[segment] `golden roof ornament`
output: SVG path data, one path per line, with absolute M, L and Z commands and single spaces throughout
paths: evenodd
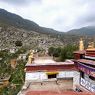
M 84 45 L 83 40 L 84 39 L 80 38 L 79 45 L 79 50 L 82 51 L 84 50 Z
M 33 50 L 30 50 L 30 54 L 28 58 L 28 63 L 31 64 L 33 60 L 34 56 L 33 58 Z
M 95 50 L 94 46 L 94 42 L 89 42 L 89 44 L 87 50 Z

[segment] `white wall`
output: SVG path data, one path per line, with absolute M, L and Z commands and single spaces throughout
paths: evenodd
M 31 72 L 33 73 L 29 72 L 31 73 L 27 72 L 26 73 L 26 77 L 25 75 L 26 80 L 39 80 L 48 79 L 48 77 L 46 73 L 44 72 Z M 60 71 L 58 75 L 57 74 L 57 78 L 73 78 L 74 76 L 74 71 Z
M 73 82 L 73 89 L 76 89 L 76 85 L 81 85 L 79 84 L 80 80 L 80 72 L 75 71 L 74 73 Z
M 75 89 L 77 84 L 78 85 L 79 85 L 80 75 L 80 73 L 76 71 L 63 71 L 59 72 L 59 74 L 57 76 L 57 78 L 73 78 L 73 89 Z
M 58 75 L 57 74 L 57 78 L 73 78 L 74 76 L 74 71 L 60 71 Z
M 43 72 L 33 72 L 31 73 L 27 72 L 25 76 L 25 80 L 31 80 L 29 81 L 34 80 L 40 80 L 47 79 L 47 75 Z
M 57 78 L 73 78 L 73 89 L 75 89 L 77 84 L 78 85 L 79 85 L 80 73 L 76 71 L 60 71 L 58 75 L 57 74 Z M 44 72 L 30 72 L 32 73 L 26 72 L 25 80 L 28 81 L 39 80 L 43 80 L 48 79 L 48 77 L 46 73 Z

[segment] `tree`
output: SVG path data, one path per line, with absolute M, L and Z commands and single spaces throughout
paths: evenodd
M 73 59 L 74 57 L 73 52 L 77 50 L 79 48 L 77 46 L 73 45 L 69 45 L 65 46 L 65 47 L 61 49 L 60 58 L 61 61 L 64 61 L 66 59 Z
M 48 50 L 48 54 L 51 56 L 53 56 L 54 50 L 55 48 L 54 47 L 50 47 Z
M 59 48 L 54 48 L 53 55 L 55 57 L 59 57 L 61 52 L 61 47 L 57 47 Z
M 18 46 L 22 46 L 22 42 L 18 40 L 18 41 L 15 42 L 15 45 Z
M 54 47 L 50 47 L 48 50 L 48 54 L 51 56 L 55 57 L 59 57 L 60 62 L 61 61 L 65 61 L 65 59 L 73 59 L 74 57 L 73 52 L 77 50 L 79 48 L 75 45 L 67 44 L 69 45 L 64 46 L 63 48 L 59 47 L 55 48 Z

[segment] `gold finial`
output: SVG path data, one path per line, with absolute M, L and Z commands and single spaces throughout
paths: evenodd
M 28 58 L 28 63 L 30 63 L 31 64 L 33 60 L 33 50 L 30 50 L 30 54 Z
M 82 38 L 80 38 L 79 45 L 79 49 L 80 51 L 84 50 L 84 44 Z
M 88 49 L 94 49 L 94 42 L 90 42 L 88 46 Z

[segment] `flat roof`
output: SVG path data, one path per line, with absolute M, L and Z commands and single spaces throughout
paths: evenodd
M 95 65 L 95 61 L 86 59 L 79 59 L 76 61 L 86 64 Z
M 68 64 L 69 65 L 70 64 L 74 64 L 74 62 L 70 60 L 66 60 L 65 62 L 57 62 L 50 58 L 39 58 L 35 59 L 32 63 L 27 63 L 26 66 L 34 66 L 38 65 L 36 66 L 43 65 L 55 65 Z
M 87 52 L 84 50 L 80 51 L 76 51 L 73 53 L 85 54 Z
M 32 64 L 34 63 L 30 64 L 26 64 L 26 66 L 40 66 L 49 65 L 47 66 L 54 65 L 74 65 L 74 62 L 70 63 L 66 62 L 57 62 L 54 64 L 51 63 L 47 64 Z
M 57 62 L 52 59 L 35 59 L 33 62 L 33 64 L 57 64 L 55 63 Z
M 32 82 L 29 86 L 27 90 L 24 91 L 26 92 L 25 95 L 95 95 L 95 93 L 92 93 L 88 91 L 87 92 L 85 91 L 81 92 L 77 92 L 72 89 L 73 87 L 73 79 L 61 79 L 56 82 L 56 80 L 49 81 L 39 82 Z

